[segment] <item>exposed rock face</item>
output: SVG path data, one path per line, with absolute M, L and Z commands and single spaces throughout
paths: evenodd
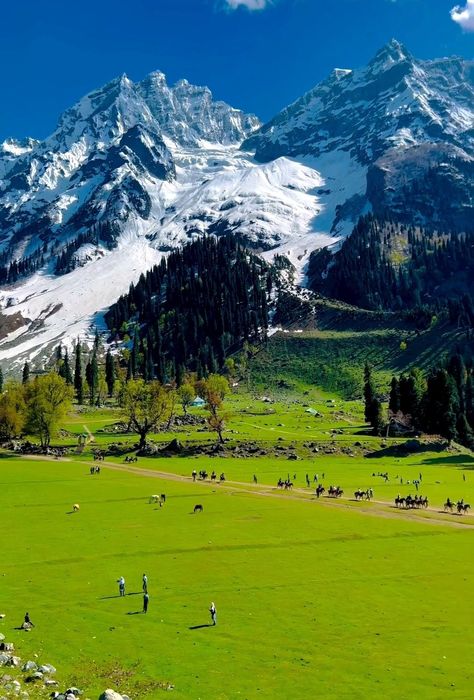
M 329 77 L 266 124 L 243 144 L 243 148 L 255 148 L 257 160 L 266 161 L 283 156 L 320 158 L 329 153 L 346 153 L 355 161 L 368 168 L 366 201 L 358 203 L 360 211 L 370 203 L 376 211 L 390 211 L 420 223 L 438 222 L 462 228 L 473 214 L 474 198 L 474 182 L 472 176 L 474 148 L 474 62 L 455 58 L 446 58 L 429 61 L 416 60 L 399 42 L 393 40 L 378 53 L 364 70 L 336 70 Z M 446 194 L 453 197 L 448 206 Z
M 201 141 L 216 143 L 239 145 L 248 135 L 260 126 L 260 121 L 253 115 L 248 115 L 219 101 L 214 101 L 210 88 L 191 85 L 187 80 L 181 80 L 173 87 L 168 86 L 164 74 L 158 71 L 151 74 L 137 85 L 138 91 L 147 104 L 153 116 L 166 136 L 183 146 L 196 146 Z

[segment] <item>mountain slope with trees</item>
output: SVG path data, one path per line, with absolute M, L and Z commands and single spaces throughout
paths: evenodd
M 268 324 L 267 295 L 273 286 L 270 270 L 264 261 L 249 253 L 234 239 L 228 236 L 218 239 L 207 237 L 196 241 L 173 253 L 150 271 L 109 309 L 105 317 L 113 339 L 125 342 L 129 377 L 140 375 L 147 379 L 157 378 L 161 381 L 175 379 L 180 384 L 187 369 L 195 371 L 199 377 L 223 368 L 226 356 L 240 348 L 245 341 L 256 341 L 265 337 Z

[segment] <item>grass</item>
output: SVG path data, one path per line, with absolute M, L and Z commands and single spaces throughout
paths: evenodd
M 318 330 L 299 332 L 294 331 L 279 333 L 273 336 L 251 362 L 251 383 L 258 390 L 270 389 L 277 391 L 280 387 L 298 390 L 305 385 L 323 386 L 327 391 L 338 393 L 347 399 L 360 397 L 363 384 L 363 369 L 365 362 L 371 363 L 378 387 L 384 393 L 388 393 L 391 377 L 416 366 L 426 370 L 438 365 L 461 348 L 466 355 L 473 352 L 473 341 L 462 331 L 445 324 L 438 324 L 428 330 L 418 332 L 411 327 L 393 327 L 383 313 L 376 326 L 360 327 L 352 325 L 360 316 L 364 319 L 370 312 L 354 313 L 354 319 L 346 318 L 342 323 L 340 310 L 337 315 L 337 321 L 325 319 Z M 407 350 L 400 350 L 401 339 L 407 343 Z
M 369 697 L 440 697 L 448 691 L 456 697 L 468 698 L 473 678 L 469 664 L 459 664 L 474 641 L 462 604 L 472 600 L 473 576 L 468 554 L 472 545 L 472 531 L 416 522 L 367 517 L 356 511 L 322 507 L 310 502 L 267 498 L 189 483 L 159 482 L 169 498 L 162 510 L 147 504 L 147 494 L 158 490 L 154 479 L 105 470 L 98 478 L 89 476 L 83 464 L 18 460 L 2 474 L 2 514 L 15 536 L 3 541 L 0 607 L 8 615 L 0 628 L 27 659 L 40 652 L 41 660 L 57 665 L 60 677 L 84 687 L 92 697 L 114 680 L 118 689 L 144 699 L 160 697 L 160 683 L 174 685 L 174 697 L 238 698 Z M 148 615 L 132 614 L 141 611 L 140 581 L 144 570 L 150 578 L 150 609 Z M 28 608 L 37 627 L 28 635 L 11 628 Z M 218 627 L 191 629 L 209 623 L 208 606 L 212 598 L 218 607 Z M 119 598 L 115 579 L 124 574 L 129 595 Z M 190 514 L 196 501 L 204 503 L 204 514 Z M 73 500 L 81 503 L 81 512 L 70 514 Z
M 0 611 L 7 614 L 0 627 L 24 661 L 38 653 L 40 661 L 56 665 L 61 683 L 81 686 L 91 699 L 110 686 L 141 700 L 156 700 L 171 683 L 175 698 L 237 699 L 370 698 L 471 698 L 474 677 L 469 661 L 474 644 L 474 633 L 469 618 L 473 600 L 472 516 L 398 512 L 387 504 L 399 492 L 414 492 L 413 485 L 399 484 L 423 475 L 422 491 L 438 509 L 448 496 L 474 502 L 474 458 L 468 452 L 427 450 L 404 457 L 388 454 L 380 439 L 365 435 L 360 401 L 348 402 L 303 383 L 300 377 L 297 394 L 278 387 L 270 392 L 273 403 L 264 402 L 261 395 L 235 394 L 228 401 L 230 420 L 226 456 L 139 458 L 139 474 L 103 467 L 101 475 L 89 475 L 93 445 L 68 461 L 49 461 L 4 455 L 0 462 L 0 506 L 3 528 L 0 568 Z M 66 421 L 60 444 L 76 445 L 78 434 L 91 431 L 100 447 L 119 440 L 133 447 L 134 437 L 106 431 L 119 417 L 118 411 L 107 409 L 78 411 Z M 374 487 L 376 504 L 317 501 L 303 479 L 306 472 L 342 486 L 349 497 L 353 489 Z M 153 436 L 164 443 L 176 436 L 186 447 L 210 441 L 199 425 Z M 197 484 L 173 478 L 177 474 L 189 477 L 193 468 L 227 473 L 226 485 Z M 277 478 L 296 473 L 296 491 L 287 495 L 273 488 Z M 265 455 L 235 458 L 230 448 L 254 443 Z M 142 614 L 141 577 L 145 571 L 149 576 L 150 606 L 147 616 Z M 27 609 L 37 627 L 28 635 L 16 629 Z M 163 509 L 147 502 L 151 493 L 167 493 Z M 299 461 L 290 461 L 274 448 L 292 445 Z M 210 600 L 216 601 L 218 627 L 208 627 Z M 117 581 L 122 574 L 127 581 L 127 596 L 119 599 Z M 194 504 L 203 503 L 204 513 L 192 515 Z M 386 471 L 391 475 L 387 483 L 376 474 Z M 321 414 L 315 418 L 305 411 L 310 406 Z M 123 458 L 107 458 L 122 469 Z M 70 513 L 76 501 L 82 507 L 78 513 Z M 388 440 L 389 448 L 402 441 Z M 256 473 L 259 485 L 250 485 Z M 157 470 L 166 474 L 157 481 Z

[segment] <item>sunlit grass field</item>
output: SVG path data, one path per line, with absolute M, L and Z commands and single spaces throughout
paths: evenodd
M 92 699 L 108 686 L 137 699 L 152 700 L 167 692 L 184 699 L 325 698 L 471 698 L 474 676 L 470 661 L 474 648 L 472 608 L 474 590 L 472 517 L 440 513 L 446 497 L 474 502 L 474 461 L 470 453 L 424 451 L 404 457 L 384 454 L 386 447 L 404 440 L 383 440 L 365 435 L 361 404 L 312 390 L 296 397 L 278 395 L 274 404 L 262 400 L 262 396 L 234 395 L 228 402 L 227 456 L 139 458 L 128 473 L 122 457 L 108 457 L 99 475 L 89 474 L 93 450 L 121 440 L 132 450 L 135 436 L 114 434 L 106 428 L 121 418 L 115 409 L 85 409 L 70 416 L 57 443 L 74 447 L 80 434 L 92 435 L 84 452 L 58 461 L 4 455 L 0 462 L 0 508 L 3 526 L 0 566 L 0 629 L 24 660 L 38 654 L 41 661 L 56 665 L 60 682 L 77 684 Z M 416 492 L 410 483 L 422 473 L 421 493 L 428 496 L 433 510 L 413 513 L 394 509 L 390 504 L 396 493 Z M 176 436 L 185 447 L 216 440 L 198 425 L 152 436 L 165 444 Z M 316 500 L 313 487 L 306 488 L 305 473 L 344 488 L 343 501 Z M 226 473 L 226 484 L 193 483 L 189 477 L 193 468 Z M 267 454 L 243 458 L 230 456 L 229 447 L 238 443 L 259 445 Z M 145 571 L 149 578 L 150 606 L 147 615 L 142 614 L 141 576 Z M 373 487 L 376 503 L 354 503 L 352 491 Z M 277 478 L 297 475 L 291 494 L 275 489 Z M 298 461 L 275 455 L 275 445 L 294 445 Z M 29 634 L 17 630 L 27 609 L 36 626 Z M 154 492 L 168 496 L 163 508 L 147 503 Z M 211 600 L 217 604 L 218 625 L 209 628 Z M 118 597 L 117 578 L 126 578 L 126 598 Z M 196 503 L 203 504 L 203 513 L 192 514 Z M 309 453 L 308 443 L 318 445 L 318 453 Z M 387 471 L 391 478 L 386 482 L 376 474 Z M 322 415 L 315 417 L 305 411 L 310 407 Z M 80 503 L 80 512 L 72 513 L 72 504 Z

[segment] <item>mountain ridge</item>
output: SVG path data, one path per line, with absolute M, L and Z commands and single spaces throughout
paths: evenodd
M 15 284 L 0 289 L 0 303 L 4 315 L 15 315 L 17 328 L 0 342 L 0 357 L 42 356 L 45 347 L 89 332 L 90 326 L 102 322 L 103 313 L 140 275 L 169 251 L 204 234 L 230 233 L 270 259 L 276 254 L 287 256 L 296 269 L 297 282 L 304 283 L 306 267 L 312 250 L 335 245 L 349 235 L 359 217 L 371 211 L 416 224 L 465 229 L 472 217 L 474 170 L 474 63 L 454 57 L 420 62 L 394 39 L 377 53 L 365 69 L 338 69 L 263 126 L 257 118 L 213 99 L 211 90 L 181 80 L 169 87 L 164 74 L 157 70 L 135 84 L 124 74 L 88 94 L 60 116 L 56 130 L 44 141 L 10 139 L 0 146 L 0 255 L 4 265 L 15 260 Z M 72 251 L 60 281 L 53 273 L 66 249 Z M 78 293 L 80 303 L 68 299 Z M 17 273 L 31 276 L 19 281 Z

